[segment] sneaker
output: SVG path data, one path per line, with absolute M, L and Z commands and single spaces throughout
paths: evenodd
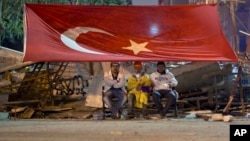
M 148 115 L 148 113 L 146 109 L 143 109 L 142 112 L 143 117 L 149 116 Z
M 120 119 L 120 115 L 118 111 L 117 113 L 111 115 L 111 118 L 114 119 Z
M 127 119 L 131 119 L 135 118 L 135 114 L 133 113 L 128 113 L 127 118 Z
M 161 114 L 156 114 L 149 117 L 151 119 L 163 119 L 165 117 Z
M 128 114 L 126 110 L 123 110 L 120 115 L 121 119 L 127 119 L 128 115 Z
M 157 114 L 156 117 L 160 119 L 163 119 L 165 117 L 161 114 Z
M 149 116 L 147 112 L 143 111 L 142 113 L 142 117 L 145 119 L 148 119 L 148 115 Z
M 116 115 L 113 115 L 112 113 L 111 117 L 112 119 L 116 119 Z
M 117 119 L 120 119 L 121 118 L 121 114 L 118 112 L 117 111 L 116 115 L 115 115 Z
M 151 118 L 147 115 L 143 115 L 143 119 L 149 119 Z

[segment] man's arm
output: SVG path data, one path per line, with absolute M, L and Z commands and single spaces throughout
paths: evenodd
M 129 91 L 137 87 L 137 85 L 138 85 L 134 75 L 132 76 L 130 76 L 127 83 L 127 88 Z
M 125 86 L 126 81 L 125 80 L 125 76 L 123 74 L 119 74 L 118 76 L 117 83 L 116 83 L 112 86 L 115 88 L 121 88 Z
M 152 73 L 149 75 L 150 79 L 150 80 L 152 84 L 151 83 L 153 89 L 154 85 L 155 87 L 155 82 L 154 77 L 155 79 L 155 75 L 156 74 Z
M 178 85 L 178 82 L 175 77 L 171 72 L 168 72 L 168 73 L 171 77 L 170 83 L 169 84 L 170 88 L 175 87 Z
M 117 82 L 117 80 L 114 80 L 110 78 L 108 74 L 105 74 L 104 77 L 104 83 L 107 85 L 112 86 L 116 84 Z

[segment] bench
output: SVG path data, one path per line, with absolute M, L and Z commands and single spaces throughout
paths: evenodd
M 188 104 L 192 105 L 191 102 L 195 102 L 197 104 L 193 105 L 196 106 L 196 109 L 201 110 L 201 106 L 200 102 L 206 100 L 208 100 L 208 97 L 200 96 L 202 97 L 196 97 L 184 98 L 182 99 L 188 102 L 186 103 L 190 103 Z

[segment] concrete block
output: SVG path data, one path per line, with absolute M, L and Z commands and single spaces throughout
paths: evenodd
M 7 112 L 0 112 L 0 120 L 4 120 L 9 119 L 9 113 Z

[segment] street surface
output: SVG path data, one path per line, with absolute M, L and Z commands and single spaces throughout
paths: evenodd
M 88 120 L 60 119 L 53 120 L 49 119 L 28 119 L 26 120 L 22 119 L 0 120 L 0 141 L 229 141 L 229 130 L 230 124 L 246 124 L 250 125 L 250 121 L 244 118 L 236 119 L 231 122 L 226 122 L 220 121 L 216 122 L 212 121 L 206 121 L 202 119 L 185 119 L 167 118 L 169 119 L 151 120 L 144 120 L 140 119 L 136 120 L 113 120 L 109 119 L 105 120 Z

